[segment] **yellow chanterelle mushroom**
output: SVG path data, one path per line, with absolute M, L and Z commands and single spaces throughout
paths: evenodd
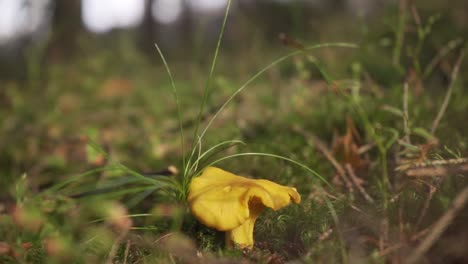
M 262 179 L 251 179 L 235 175 L 215 167 L 207 167 L 201 175 L 193 179 L 190 185 L 188 200 L 192 214 L 202 223 L 207 226 L 218 230 L 226 232 L 226 242 L 227 246 L 231 246 L 235 244 L 243 248 L 252 248 L 254 243 L 253 235 L 254 225 L 257 218 L 267 207 L 277 210 L 286 206 L 292 201 L 299 204 L 301 197 L 295 188 L 280 185 L 270 181 Z

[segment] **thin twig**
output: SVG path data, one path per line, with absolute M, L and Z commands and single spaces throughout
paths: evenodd
M 381 230 L 378 242 L 379 246 L 379 251 L 383 251 L 386 246 L 388 241 L 389 223 L 388 218 L 383 218 L 380 224 L 380 226 Z
M 333 156 L 331 152 L 322 141 L 315 136 L 308 132 L 298 126 L 296 126 L 292 129 L 305 137 L 309 142 L 316 146 L 317 149 L 322 152 L 323 155 L 328 159 L 344 182 L 350 193 L 353 193 L 354 191 L 350 180 L 347 178 L 345 170 Z
M 468 158 L 466 157 L 462 157 L 458 158 L 452 159 L 434 160 L 431 160 L 423 162 L 418 162 L 411 164 L 406 168 L 400 170 L 405 171 L 411 169 L 423 168 L 441 166 L 456 166 L 464 164 L 468 164 Z
M 405 143 L 411 144 L 410 137 L 409 119 L 408 102 L 409 93 L 408 90 L 408 84 L 407 81 L 404 85 L 403 104 L 403 118 L 404 132 L 405 134 L 404 139 Z
M 431 134 L 434 135 L 437 128 L 448 106 L 453 90 L 454 84 L 457 78 L 460 66 L 464 56 L 464 50 L 462 50 L 458 58 L 452 71 L 449 85 L 442 105 L 432 125 L 431 130 Z
M 450 208 L 446 212 L 434 225 L 428 235 L 410 256 L 407 260 L 407 263 L 411 264 L 413 263 L 417 263 L 439 238 L 446 229 L 457 215 L 464 207 L 468 200 L 468 185 L 456 196 L 452 203 Z
M 414 1 L 410 1 L 409 6 L 413 19 L 418 28 L 421 28 L 422 26 L 422 24 L 420 16 L 416 8 Z
M 170 233 L 165 234 L 158 238 L 152 243 L 157 244 L 161 241 L 161 240 L 166 238 L 167 237 L 171 236 L 175 234 L 174 232 L 170 232 Z
M 430 62 L 425 69 L 423 75 L 423 79 L 427 78 L 431 72 L 432 72 L 435 67 L 441 60 L 444 56 L 457 47 L 462 43 L 462 39 L 458 38 L 457 39 L 449 41 L 445 46 L 440 49 L 436 55 Z
M 430 203 L 437 189 L 435 186 L 428 184 L 429 188 L 429 191 L 428 198 L 425 199 L 424 205 L 422 210 L 415 225 L 415 229 L 419 229 L 418 228 L 426 214 L 428 209 L 430 205 Z
M 360 213 L 363 213 L 363 211 L 359 208 L 356 206 L 352 204 L 349 205 L 349 206 L 356 211 Z
M 396 244 L 388 247 L 380 251 L 379 252 L 379 256 L 383 257 L 384 256 L 393 253 L 394 251 L 409 245 L 405 242 L 400 242 Z M 411 237 L 409 239 L 410 242 L 413 242 L 417 240 L 422 236 L 426 234 L 428 229 L 424 229 Z
M 329 228 L 319 236 L 318 241 L 322 242 L 323 241 L 329 238 L 330 236 L 333 232 L 333 228 L 329 227 L 331 228 Z
M 399 243 L 394 245 L 393 245 L 386 248 L 380 251 L 379 252 L 379 256 L 382 257 L 391 253 L 392 253 L 397 250 L 401 248 L 406 245 L 403 243 Z
M 404 172 L 408 176 L 416 176 L 414 177 L 423 176 L 442 176 L 455 173 L 462 173 L 468 171 L 468 158 L 464 157 L 459 158 L 439 160 L 431 160 L 423 162 L 410 163 L 399 166 L 394 170 Z
M 416 177 L 426 177 L 441 176 L 445 176 L 451 174 L 460 173 L 464 173 L 468 172 L 468 164 L 460 164 L 456 165 L 441 165 L 430 167 L 411 168 L 409 169 L 405 172 L 407 176 Z
M 309 193 L 308 199 L 314 199 L 315 197 L 319 197 L 323 195 L 324 195 L 331 199 L 335 201 L 340 200 L 340 197 L 335 196 L 325 191 L 323 188 L 313 188 L 313 189 L 310 194 Z M 314 187 L 314 185 L 312 186 Z
M 397 193 L 390 198 L 389 202 L 392 203 L 396 202 L 400 197 L 401 196 L 403 192 L 398 192 L 400 193 Z
M 318 237 L 317 242 L 321 242 L 327 240 L 331 235 L 334 231 L 332 227 L 329 228 L 320 234 L 319 239 Z M 304 255 L 305 259 L 309 258 L 312 254 L 312 250 L 310 250 Z
M 407 7 L 407 1 L 405 0 L 400 0 L 399 3 L 399 11 L 398 13 L 399 15 L 397 27 L 395 34 L 396 42 L 394 46 L 392 60 L 394 66 L 401 67 L 400 63 L 401 55 L 401 51 L 403 46 L 405 34 L 406 25 Z
M 127 240 L 126 246 L 124 254 L 124 260 L 123 264 L 127 264 L 127 260 L 129 255 L 130 244 L 130 240 Z
M 368 194 L 362 186 L 351 165 L 347 163 L 345 167 L 352 181 L 359 191 L 363 196 L 369 203 L 374 203 L 374 199 Z
M 367 152 L 371 149 L 376 146 L 376 143 L 374 142 L 372 143 L 370 143 L 360 147 L 359 148 L 357 152 L 360 156 L 361 155 Z
M 406 240 L 406 238 L 404 230 L 404 222 L 403 211 L 404 203 L 401 199 L 399 202 L 398 210 L 399 234 L 399 241 L 402 242 Z M 396 257 L 396 263 L 400 264 L 401 262 L 401 256 L 399 253 Z
M 410 240 L 411 242 L 416 241 L 423 237 L 429 232 L 429 228 L 426 228 L 422 230 L 415 234 L 410 237 Z
M 118 247 L 119 247 L 121 242 L 125 237 L 127 235 L 128 231 L 123 231 L 125 232 L 120 233 L 116 240 L 113 244 L 108 255 L 108 257 L 106 263 L 108 264 L 112 264 L 113 262 L 113 260 L 117 253 Z

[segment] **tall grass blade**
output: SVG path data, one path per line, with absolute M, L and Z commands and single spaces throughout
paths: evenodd
M 87 176 L 93 175 L 93 174 L 106 171 L 124 171 L 121 167 L 113 165 L 114 166 L 110 166 L 93 169 L 77 175 L 73 176 L 72 177 L 68 179 L 53 185 L 45 190 L 45 192 L 54 192 L 59 190 L 63 188 L 67 185 Z
M 227 148 L 240 144 L 244 145 L 246 144 L 242 141 L 238 140 L 227 140 L 229 141 L 224 141 L 213 146 L 201 154 L 199 156 L 194 162 L 190 168 L 189 167 L 189 172 L 194 173 L 197 169 L 199 162 L 209 154 L 213 152 L 218 149 L 227 147 Z
M 178 96 L 176 87 L 171 71 L 165 58 L 164 55 L 158 45 L 155 42 L 155 46 L 163 63 L 171 83 L 172 90 L 174 98 L 176 103 L 178 119 L 179 123 L 181 141 L 182 163 L 182 168 L 185 168 L 186 164 L 185 155 L 185 145 L 183 127 L 182 115 L 180 107 L 180 104 Z
M 274 158 L 284 160 L 296 165 L 304 169 L 314 175 L 329 187 L 334 190 L 333 186 L 319 174 L 304 164 L 289 158 L 282 156 L 274 154 L 269 153 L 247 152 L 243 153 L 240 153 L 226 156 L 216 160 L 212 162 L 208 165 L 205 167 L 208 167 L 227 159 L 244 156 L 262 156 Z
M 220 48 L 224 34 L 228 16 L 230 9 L 231 4 L 231 0 L 228 0 L 223 20 L 216 47 L 209 74 L 204 90 L 202 101 L 196 124 L 194 132 L 194 138 L 198 139 L 198 133 L 205 105 L 207 101 L 210 90 L 211 83 L 215 68 L 216 68 L 217 60 Z M 193 157 L 194 153 L 195 153 L 196 145 L 198 145 L 198 141 L 193 141 L 192 150 L 188 162 L 190 162 Z M 201 141 L 201 136 L 200 139 Z
M 233 93 L 219 109 L 211 119 L 201 134 L 199 138 L 203 138 L 209 128 L 214 121 L 229 103 L 241 92 L 251 83 L 254 81 L 265 72 L 271 68 L 292 57 L 296 55 L 301 54 L 305 52 L 320 48 L 329 47 L 340 47 L 353 48 L 357 48 L 357 45 L 350 43 L 324 43 L 310 46 L 305 48 L 304 50 L 300 50 L 292 52 L 283 56 L 272 62 L 254 75 L 249 79 L 238 89 Z

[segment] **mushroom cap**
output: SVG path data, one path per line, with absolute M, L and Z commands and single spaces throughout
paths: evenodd
M 250 179 L 236 175 L 215 167 L 207 167 L 201 175 L 193 179 L 190 185 L 188 200 L 192 214 L 203 224 L 220 231 L 228 231 L 240 226 L 248 219 L 256 219 L 261 212 L 267 207 L 276 210 L 286 206 L 292 201 L 295 203 L 299 203 L 301 199 L 300 195 L 295 188 L 280 185 L 270 181 L 262 179 Z

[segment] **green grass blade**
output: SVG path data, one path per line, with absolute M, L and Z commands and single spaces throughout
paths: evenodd
M 319 174 L 304 164 L 289 158 L 275 154 L 267 153 L 247 152 L 245 153 L 240 153 L 227 156 L 223 157 L 212 162 L 208 165 L 205 167 L 208 167 L 227 159 L 244 156 L 262 156 L 274 158 L 284 160 L 296 165 L 304 169 L 309 172 L 315 176 L 323 182 L 329 187 L 334 190 L 333 186 Z
M 391 134 L 390 139 L 386 142 L 385 147 L 386 150 L 389 150 L 398 139 L 399 138 L 399 134 L 398 130 L 397 130 L 393 128 L 384 128 L 384 130 L 389 132 Z
M 163 63 L 171 83 L 172 90 L 176 104 L 179 124 L 180 130 L 181 143 L 182 161 L 182 168 L 185 168 L 186 164 L 185 155 L 185 146 L 184 137 L 183 126 L 181 109 L 176 87 L 171 71 L 165 58 L 164 55 L 157 44 L 155 42 L 155 46 Z
M 271 68 L 292 57 L 296 55 L 301 54 L 305 52 L 320 48 L 329 47 L 340 47 L 353 48 L 357 48 L 357 45 L 349 43 L 325 43 L 314 45 L 307 47 L 303 50 L 295 51 L 285 55 L 277 59 L 262 69 L 245 82 L 242 86 L 233 93 L 220 108 L 211 119 L 201 134 L 199 138 L 203 138 L 203 137 L 211 125 L 214 121 L 229 103 L 241 92 L 251 83 L 264 73 Z
M 130 209 L 136 206 L 142 201 L 158 189 L 159 188 L 152 188 L 144 190 L 143 191 L 136 194 L 127 201 L 125 203 L 127 208 Z
M 316 67 L 322 76 L 325 80 L 327 84 L 332 84 L 333 82 L 333 78 L 329 75 L 325 69 L 325 67 L 321 64 L 319 60 L 313 56 L 308 55 L 306 58 L 310 62 Z
M 93 174 L 106 171 L 123 171 L 123 169 L 119 166 L 113 165 L 111 166 L 103 167 L 90 170 L 80 174 L 71 177 L 71 178 L 58 183 L 46 189 L 45 192 L 53 192 L 57 191 L 61 189 L 67 185 L 78 180 L 87 176 L 93 175 Z
M 218 38 L 217 44 L 212 62 L 209 75 L 204 89 L 203 97 L 202 102 L 200 106 L 200 110 L 197 119 L 198 120 L 195 127 L 194 134 L 194 138 L 199 138 L 198 133 L 205 105 L 207 101 L 211 84 L 213 77 L 214 71 L 216 67 L 217 61 L 218 56 L 224 33 L 231 4 L 231 0 L 228 0 L 220 32 Z M 195 153 L 196 146 L 199 142 L 194 141 L 192 145 L 192 150 L 190 156 L 188 160 L 190 161 Z
M 117 189 L 107 193 L 93 194 L 91 199 L 95 199 L 95 197 L 99 197 L 101 199 L 116 199 L 120 198 L 125 195 L 129 194 L 133 194 L 138 195 L 147 191 L 150 189 L 153 192 L 159 189 L 161 189 L 161 187 L 157 187 L 139 186 L 141 187 L 136 187 L 121 189 Z M 78 198 L 81 199 L 85 199 L 89 197 L 84 197 L 82 198 Z
M 136 214 L 122 215 L 122 218 L 126 218 L 127 217 L 131 218 L 142 217 L 149 217 L 153 216 L 153 214 L 149 214 L 143 213 L 145 214 Z M 105 221 L 106 220 L 111 218 L 100 218 L 98 219 L 97 219 L 87 222 L 87 224 L 92 224 Z
M 137 177 L 135 178 L 142 180 L 140 181 L 146 182 L 152 184 L 158 185 L 162 182 L 164 178 L 156 179 L 152 179 L 154 178 L 147 177 L 129 168 L 122 164 L 118 164 L 125 172 L 130 174 L 130 176 Z
M 242 141 L 238 140 L 227 140 L 229 141 L 224 141 L 213 146 L 206 151 L 197 158 L 197 160 L 195 160 L 193 165 L 189 168 L 189 172 L 195 172 L 200 161 L 209 154 L 217 149 L 221 148 L 222 147 L 226 147 L 226 145 L 228 145 L 227 147 L 229 147 L 240 144 L 244 145 L 246 144 Z

